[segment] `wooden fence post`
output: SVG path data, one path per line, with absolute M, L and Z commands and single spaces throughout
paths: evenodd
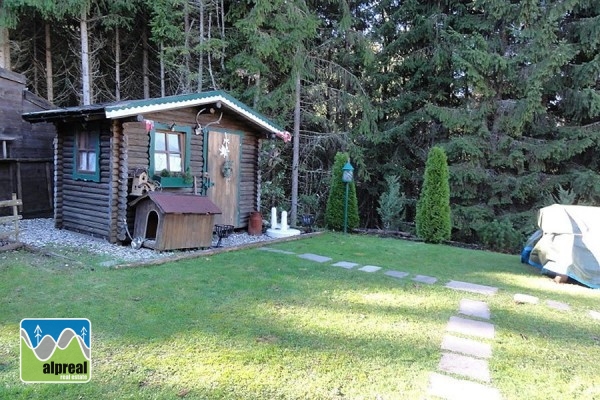
M 4 233 L 0 233 L 0 238 L 10 238 L 11 234 L 15 236 L 15 241 L 18 241 L 19 229 L 19 220 L 22 219 L 22 216 L 18 214 L 18 207 L 22 205 L 22 201 L 17 198 L 17 193 L 12 193 L 12 199 L 8 200 L 0 201 L 0 208 L 5 207 L 12 207 L 13 211 L 12 215 L 0 217 L 0 224 L 13 224 L 13 232 Z

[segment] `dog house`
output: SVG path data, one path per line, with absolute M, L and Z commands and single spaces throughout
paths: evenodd
M 136 207 L 133 238 L 137 241 L 141 241 L 142 246 L 160 251 L 180 249 L 203 248 L 211 247 L 213 235 L 214 216 L 222 212 L 208 197 L 189 194 L 180 194 L 161 192 L 150 192 L 150 193 L 133 201 L 129 204 Z

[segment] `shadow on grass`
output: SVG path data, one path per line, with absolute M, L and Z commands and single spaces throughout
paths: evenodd
M 111 349 L 117 354 L 131 348 L 141 359 L 158 357 L 157 348 L 175 345 L 202 360 L 203 350 L 214 353 L 234 351 L 224 360 L 213 354 L 215 363 L 227 363 L 236 370 L 254 368 L 255 364 L 289 362 L 289 354 L 309 354 L 318 360 L 321 356 L 331 362 L 342 354 L 344 360 L 356 361 L 360 366 L 376 368 L 380 361 L 418 371 L 434 371 L 439 359 L 439 348 L 449 316 L 458 314 L 458 303 L 462 297 L 480 297 L 443 288 L 443 283 L 432 286 L 420 286 L 409 280 L 397 280 L 383 275 L 344 270 L 303 260 L 297 257 L 256 251 L 248 251 L 150 268 L 116 271 L 62 270 L 48 273 L 32 270 L 32 264 L 1 269 L 6 278 L 0 286 L 3 303 L 0 324 L 13 326 L 17 337 L 18 320 L 25 317 L 85 317 L 91 319 L 96 340 L 101 341 L 105 352 Z M 498 329 L 516 336 L 539 336 L 557 348 L 571 333 L 580 338 L 595 336 L 596 331 L 590 323 L 565 327 L 571 320 L 569 314 L 557 315 L 550 311 L 533 315 L 496 303 L 491 316 Z M 149 372 L 133 364 L 130 376 L 123 385 L 133 391 L 138 390 L 152 397 L 145 385 Z M 191 391 L 199 396 L 234 398 L 222 389 L 197 388 Z M 455 276 L 451 278 L 489 285 L 494 270 L 472 271 L 470 277 L 479 276 L 479 282 Z M 100 375 L 90 391 L 112 393 L 119 390 L 118 384 L 105 383 Z M 508 280 L 500 286 L 505 290 L 524 291 L 522 282 Z M 398 270 L 423 274 L 429 272 L 412 266 L 412 271 L 399 265 Z M 300 369 L 310 368 L 305 359 L 296 366 Z M 211 345 L 199 350 L 202 339 Z M 160 390 L 171 390 L 168 384 L 160 384 Z M 97 361 L 109 368 L 111 360 Z M 51 393 L 60 393 L 64 389 L 51 388 Z M 21 393 L 36 393 L 28 388 Z M 349 259 L 338 257 L 331 262 Z M 540 289 L 540 295 L 548 292 Z

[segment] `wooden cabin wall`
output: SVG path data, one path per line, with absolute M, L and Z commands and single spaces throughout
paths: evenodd
M 127 187 L 127 192 L 124 196 L 127 203 L 135 199 L 135 196 L 129 196 L 128 194 L 131 189 L 132 181 L 134 176 L 139 174 L 143 170 L 147 170 L 149 165 L 149 144 L 150 138 L 143 122 L 126 122 L 122 124 L 122 154 L 123 152 L 122 167 L 128 172 Z M 125 213 L 127 224 L 127 228 L 131 234 L 135 237 L 134 229 L 136 216 L 135 208 L 127 206 Z M 121 239 L 122 235 L 119 240 L 126 240 L 126 238 Z
M 242 151 L 240 183 L 239 193 L 240 199 L 240 224 L 243 226 L 248 226 L 248 220 L 251 212 L 258 210 L 257 198 L 258 198 L 258 154 L 258 137 L 254 135 L 244 135 L 242 139 Z
M 196 115 L 201 108 L 208 110 L 198 116 L 198 120 L 203 127 L 211 123 L 210 128 L 243 132 L 242 141 L 242 155 L 240 177 L 240 227 L 247 226 L 250 213 L 257 210 L 258 188 L 258 132 L 247 125 L 247 121 L 241 119 L 235 114 L 227 110 L 223 110 L 223 116 L 219 124 L 214 124 L 219 118 L 221 110 L 215 108 L 214 114 L 209 112 L 210 107 L 206 106 L 200 108 L 187 108 L 160 112 L 143 115 L 146 119 L 169 125 L 173 123 L 194 128 L 196 124 Z M 128 122 L 123 124 L 128 143 L 128 168 L 131 174 L 138 169 L 147 169 L 149 165 L 149 135 L 145 129 L 145 124 L 141 122 Z M 201 177 L 204 163 L 203 150 L 203 135 L 192 135 L 190 165 L 191 173 L 197 177 Z M 189 188 L 167 189 L 183 193 L 192 193 L 193 189 Z M 127 215 L 131 230 L 133 220 L 133 216 L 131 212 Z M 202 179 L 198 179 L 199 184 Z
M 9 199 L 14 192 L 24 202 L 19 211 L 25 218 L 48 217 L 52 216 L 53 204 L 52 196 L 53 190 L 53 142 L 55 135 L 54 125 L 48 123 L 32 124 L 22 119 L 22 113 L 45 110 L 55 108 L 52 104 L 25 89 L 26 81 L 23 75 L 0 68 L 0 199 Z M 9 211 L 0 209 L 0 214 Z
M 128 239 L 127 232 L 128 226 L 127 215 L 129 183 L 128 156 L 128 136 L 123 134 L 123 127 L 119 121 L 112 121 L 111 134 L 112 132 L 111 145 L 111 156 L 112 162 L 110 165 L 111 180 L 112 184 L 110 196 L 111 196 L 110 205 L 110 220 L 111 224 L 109 241 L 113 243 L 119 241 L 123 242 Z
M 57 182 L 57 226 L 68 229 L 111 240 L 111 203 L 112 193 L 119 182 L 113 180 L 113 173 L 111 163 L 111 136 L 110 123 L 106 120 L 96 122 L 88 122 L 83 129 L 80 124 L 64 124 L 59 129 L 63 140 L 59 142 L 60 159 L 59 164 L 62 168 L 58 171 L 60 177 Z M 100 134 L 100 182 L 92 182 L 73 179 L 75 134 L 77 129 L 98 130 Z

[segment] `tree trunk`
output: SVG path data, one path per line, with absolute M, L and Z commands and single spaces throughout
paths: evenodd
M 296 70 L 295 93 L 294 124 L 293 131 L 293 149 L 292 172 L 291 204 L 291 226 L 297 226 L 298 208 L 298 180 L 299 158 L 299 140 L 301 105 L 301 83 L 300 72 Z
M 51 39 L 51 35 L 50 24 L 46 22 L 45 27 L 45 53 L 46 75 L 46 82 L 47 90 L 46 97 L 48 101 L 52 103 L 54 100 L 54 95 L 53 68 L 52 58 Z
M 208 51 L 208 67 L 210 78 L 211 76 L 212 88 L 213 90 L 217 90 L 216 83 L 213 72 L 212 67 L 212 51 Z M 212 24 L 212 13 L 209 13 L 208 37 L 210 43 L 211 36 Z
M 149 48 L 146 28 L 144 28 L 142 33 L 143 53 L 142 67 L 143 69 L 143 83 L 144 99 L 150 98 L 150 92 L 149 69 Z M 164 92 L 164 86 L 163 88 L 164 83 L 161 74 L 161 84 L 162 92 Z M 162 67 L 162 54 L 161 52 L 161 69 Z
M 203 79 L 204 57 L 204 48 L 203 50 L 204 42 L 204 0 L 199 0 L 199 4 L 200 14 L 199 18 L 200 22 L 199 41 L 200 47 L 199 51 L 198 72 L 198 82 L 197 91 L 202 93 L 203 87 Z
M 80 26 L 81 44 L 81 65 L 82 87 L 82 93 L 83 105 L 87 105 L 91 104 L 91 94 L 90 75 L 89 52 L 87 18 L 87 12 L 84 6 L 81 12 Z
M 220 28 L 221 34 L 222 45 L 221 60 L 221 73 L 224 74 L 225 72 L 225 54 L 226 50 L 225 37 L 225 19 L 224 6 L 224 2 L 225 1 L 221 0 L 220 4 L 221 22 L 221 30 Z
M 184 93 L 189 93 L 191 90 L 191 81 L 190 77 L 191 73 L 190 62 L 191 61 L 190 56 L 191 52 L 190 45 L 190 36 L 191 32 L 188 3 L 186 2 L 184 5 L 184 50 L 185 48 L 184 57 L 184 62 L 185 68 L 182 79 L 184 88 Z
M 160 73 L 161 93 L 161 97 L 165 97 L 166 96 L 165 75 L 165 71 L 164 50 L 164 44 L 161 40 L 160 49 Z
M 121 98 L 120 90 L 121 86 L 121 59 L 120 36 L 120 31 L 118 27 L 115 30 L 115 100 L 120 102 Z
M 257 109 L 260 96 L 260 95 L 261 76 L 260 71 L 256 73 L 255 77 L 255 91 L 253 101 L 253 108 Z
M 10 54 L 10 47 L 9 32 L 8 28 L 0 28 L 0 67 L 10 70 L 11 69 Z

